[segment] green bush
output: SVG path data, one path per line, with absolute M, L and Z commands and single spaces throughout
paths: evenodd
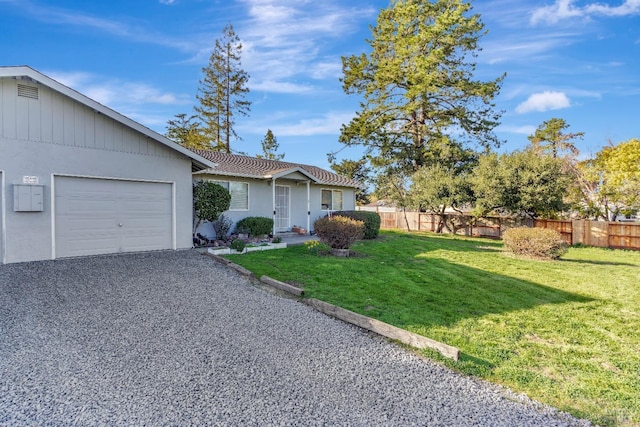
M 234 239 L 229 246 L 231 250 L 232 249 L 233 249 L 239 252 L 242 252 L 244 249 L 246 245 L 246 244 L 243 240 L 239 239 Z
M 364 239 L 374 239 L 378 236 L 381 224 L 381 219 L 378 213 L 374 212 L 364 211 L 339 211 L 332 214 L 350 218 L 356 220 L 364 222 Z
M 519 256 L 531 257 L 545 259 L 558 259 L 567 252 L 568 246 L 561 237 L 560 233 L 554 230 L 539 228 L 520 227 L 508 229 L 503 236 L 503 243 L 504 247 L 507 251 Z
M 326 244 L 335 249 L 348 249 L 357 240 L 364 238 L 364 222 L 356 220 L 343 216 L 337 216 L 335 215 L 330 218 L 326 217 L 320 218 L 314 222 L 314 229 L 321 242 Z
M 218 219 L 223 212 L 229 209 L 231 197 L 229 192 L 223 187 L 216 183 L 209 181 L 197 181 L 193 187 L 193 195 L 195 214 L 199 220 L 212 222 Z
M 195 214 L 197 221 L 193 229 L 194 239 L 196 235 L 198 228 L 203 221 L 213 222 L 217 220 L 223 212 L 229 209 L 231 197 L 229 192 L 223 187 L 216 183 L 209 181 L 198 181 L 193 186 L 193 202 Z
M 270 234 L 273 230 L 273 219 L 265 217 L 247 217 L 242 219 L 236 223 L 236 232 L 241 233 L 246 233 L 252 236 L 260 236 Z

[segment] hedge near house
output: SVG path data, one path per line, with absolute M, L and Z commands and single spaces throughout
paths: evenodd
M 255 237 L 265 235 L 272 233 L 274 223 L 272 218 L 262 217 L 247 217 L 242 219 L 236 223 L 236 232 L 241 233 L 245 233 Z
M 361 211 L 339 211 L 332 214 L 334 215 L 341 216 L 350 218 L 358 221 L 362 221 L 364 225 L 364 239 L 374 239 L 378 236 L 381 224 L 381 220 L 380 216 L 377 212 Z

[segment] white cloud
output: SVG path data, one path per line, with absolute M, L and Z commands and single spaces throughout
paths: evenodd
M 190 103 L 189 97 L 182 95 L 177 95 L 163 91 L 145 83 L 135 82 L 128 82 L 115 79 L 107 80 L 99 76 L 83 72 L 58 72 L 54 71 L 45 73 L 64 85 L 72 88 L 94 100 L 117 110 L 126 106 L 155 104 L 164 105 L 185 105 Z
M 339 135 L 342 124 L 347 123 L 353 118 L 354 112 L 339 112 L 333 111 L 318 117 L 306 118 L 300 118 L 291 122 L 291 114 L 278 113 L 277 117 L 265 118 L 264 124 L 252 122 L 251 129 L 265 129 L 270 128 L 275 135 L 284 137 L 299 136 L 330 135 Z
M 312 2 L 304 0 L 240 0 L 246 6 L 249 19 L 239 24 L 235 29 L 242 39 L 243 47 L 242 63 L 252 77 L 249 83 L 250 88 L 282 93 L 297 93 L 313 91 L 316 87 L 308 80 L 336 79 L 340 74 L 341 66 L 340 53 L 327 54 L 328 50 L 343 37 L 360 29 L 363 25 L 362 18 L 373 19 L 377 11 L 371 7 L 359 9 L 333 1 Z
M 613 7 L 597 3 L 586 6 L 585 8 L 589 14 L 598 14 L 608 16 L 624 16 L 631 15 L 640 14 L 640 0 L 624 0 L 622 4 L 618 6 Z
M 176 3 L 176 0 L 159 0 L 159 1 L 161 4 L 172 5 Z
M 532 58 L 540 57 L 546 55 L 550 52 L 559 47 L 570 45 L 577 34 L 570 32 L 554 32 L 548 33 L 531 35 L 527 33 L 521 35 L 511 34 L 508 39 L 493 40 L 485 44 L 483 50 L 480 55 L 484 62 L 494 64 L 504 62 L 522 61 L 531 62 Z
M 537 127 L 532 125 L 514 126 L 506 125 L 501 125 L 496 130 L 501 132 L 519 134 L 526 135 L 530 135 L 534 133 Z
M 532 94 L 526 101 L 518 105 L 515 111 L 520 114 L 534 111 L 541 112 L 552 110 L 555 110 L 567 108 L 571 106 L 570 100 L 564 92 L 560 92 L 544 91 L 544 92 Z
M 536 9 L 531 16 L 530 23 L 535 24 L 541 23 L 554 24 L 565 19 L 578 17 L 587 19 L 593 16 L 624 16 L 640 14 L 640 0 L 623 0 L 622 5 L 614 6 L 598 3 L 592 3 L 581 7 L 575 5 L 575 0 L 557 0 L 554 4 Z
M 46 6 L 27 0 L 20 0 L 21 11 L 35 20 L 68 28 L 81 28 L 85 31 L 92 30 L 127 39 L 129 41 L 153 44 L 175 48 L 184 51 L 192 51 L 196 49 L 195 43 L 190 40 L 178 40 L 165 36 L 145 27 L 144 22 L 127 22 L 109 19 L 101 16 L 96 16 L 73 9 Z M 172 2 L 176 0 L 168 0 Z
M 256 91 L 260 91 L 273 93 L 292 94 L 301 94 L 313 92 L 314 87 L 306 84 L 299 84 L 291 82 L 267 80 L 261 80 L 255 83 L 249 83 L 250 89 Z

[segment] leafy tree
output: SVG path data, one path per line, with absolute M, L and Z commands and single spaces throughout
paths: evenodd
M 569 175 L 563 169 L 562 160 L 548 155 L 540 155 L 532 150 L 524 150 L 501 155 L 490 153 L 480 157 L 478 166 L 474 171 L 470 179 L 476 200 L 475 205 L 476 214 L 482 216 L 492 212 L 503 212 L 532 218 L 541 217 L 554 217 L 565 209 L 564 198 L 571 180 Z
M 587 173 L 591 181 L 598 183 L 597 190 L 590 195 L 601 203 L 606 218 L 615 220 L 616 216 L 627 211 L 635 211 L 640 209 L 640 139 L 632 139 L 613 146 L 604 147 L 593 160 L 586 162 Z
M 436 232 L 441 233 L 446 225 L 455 232 L 456 226 L 450 216 L 445 214 L 448 207 L 461 212 L 461 208 L 473 202 L 473 194 L 467 173 L 452 173 L 451 169 L 442 164 L 421 167 L 413 176 L 410 192 L 412 203 L 422 211 L 427 211 L 437 214 L 439 218 Z M 448 218 L 450 222 L 447 224 Z
M 371 53 L 342 58 L 343 68 L 343 88 L 346 93 L 361 95 L 364 99 L 355 118 L 341 128 L 340 142 L 346 146 L 363 145 L 374 166 L 388 168 L 392 175 L 403 169 L 405 175 L 410 175 L 419 169 L 439 162 L 438 149 L 452 144 L 462 148 L 473 142 L 486 148 L 499 143 L 492 130 L 498 123 L 500 113 L 494 112 L 493 99 L 499 91 L 504 76 L 487 82 L 474 79 L 475 65 L 474 58 L 479 50 L 478 41 L 484 31 L 479 15 L 470 13 L 470 4 L 460 0 L 392 0 L 390 6 L 380 12 L 376 26 L 372 28 Z
M 229 192 L 225 188 L 218 184 L 210 181 L 197 181 L 193 187 L 193 194 L 194 212 L 197 219 L 194 229 L 194 237 L 200 224 L 204 221 L 213 222 L 217 220 L 224 211 L 228 210 L 230 206 L 231 196 Z
M 188 148 L 203 149 L 208 149 L 211 147 L 208 141 L 204 140 L 200 132 L 200 125 L 196 121 L 198 117 L 194 115 L 187 117 L 186 113 L 183 113 L 175 115 L 175 119 L 168 120 L 167 131 L 166 136 L 179 144 Z
M 231 24 L 227 24 L 222 31 L 222 37 L 216 40 L 208 65 L 202 69 L 204 76 L 200 82 L 197 97 L 200 103 L 195 109 L 203 126 L 202 130 L 204 138 L 210 142 L 214 150 L 231 153 L 230 138 L 240 139 L 234 128 L 236 115 L 248 116 L 251 102 L 244 98 L 249 91 L 246 85 L 250 76 L 241 67 L 241 57 L 242 45 Z
M 279 147 L 279 144 L 276 137 L 270 129 L 268 129 L 264 139 L 261 141 L 261 145 L 263 153 L 256 155 L 256 158 L 262 158 L 270 160 L 281 160 L 285 157 L 284 153 L 280 154 L 276 154 Z
M 532 136 L 531 134 L 528 138 L 536 152 L 549 154 L 553 157 L 566 157 L 571 158 L 577 156 L 579 152 L 572 140 L 583 138 L 585 132 L 569 133 L 565 133 L 569 126 L 564 119 L 553 118 L 543 122 L 536 130 Z
M 567 197 L 567 201 L 571 206 L 572 215 L 582 218 L 601 220 L 608 220 L 608 216 L 607 209 L 608 203 L 606 195 L 599 191 L 600 175 L 595 168 L 593 159 L 589 159 L 576 163 L 573 169 L 573 176 L 574 182 L 570 187 Z
M 370 180 L 371 169 L 368 165 L 368 161 L 364 158 L 359 160 L 354 160 L 344 159 L 339 163 L 332 163 L 330 166 L 333 171 L 338 174 L 362 183 L 364 187 Z M 366 188 L 360 188 L 356 190 L 356 202 L 360 205 L 365 205 L 370 203 L 370 195 Z

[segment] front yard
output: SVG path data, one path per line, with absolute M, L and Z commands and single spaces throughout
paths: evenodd
M 316 298 L 458 347 L 461 351 L 460 362 L 450 361 L 433 352 L 425 351 L 425 355 L 438 360 L 457 370 L 502 384 L 538 400 L 602 425 L 634 425 L 640 422 L 640 283 L 640 252 L 621 251 L 582 247 L 573 248 L 559 261 L 541 261 L 516 259 L 503 254 L 501 242 L 420 233 L 383 232 L 378 240 L 359 242 L 351 248 L 362 256 L 347 258 L 312 255 L 303 245 L 280 250 L 231 256 L 227 257 L 255 273 L 303 286 L 307 297 Z

